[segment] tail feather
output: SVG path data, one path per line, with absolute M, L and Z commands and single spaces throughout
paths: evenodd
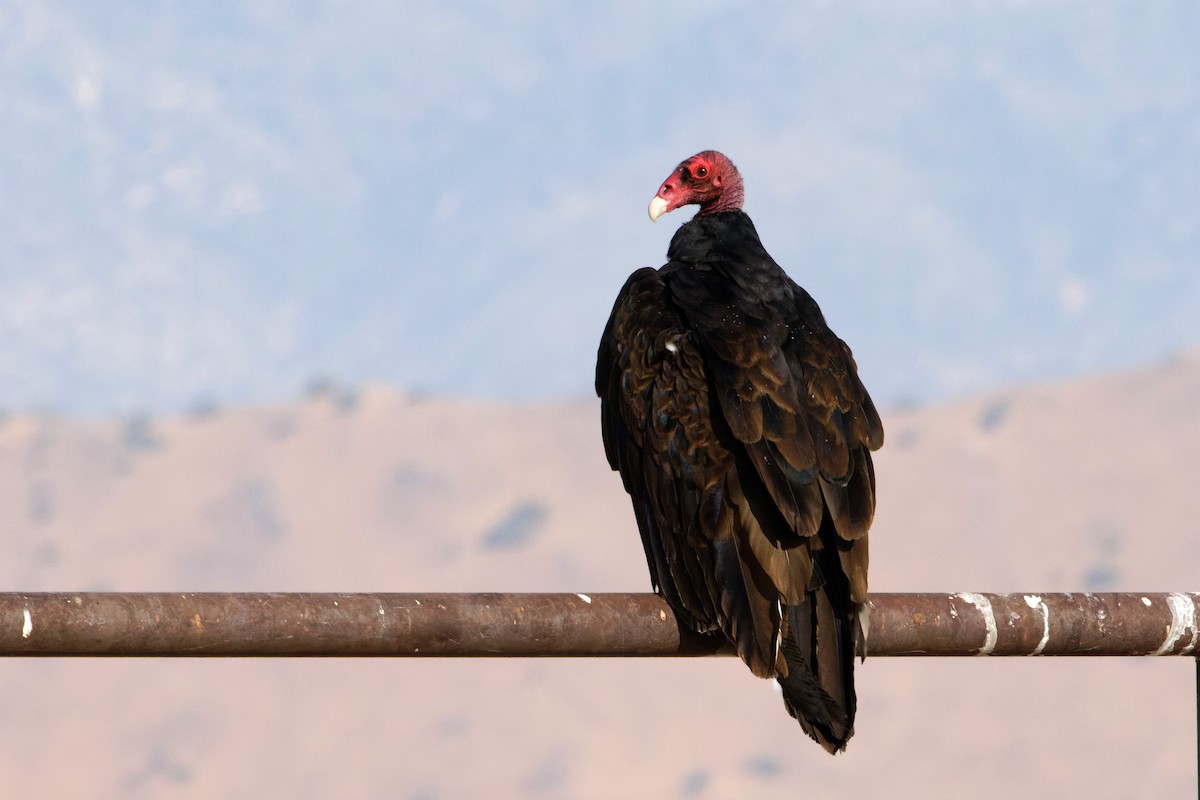
M 819 590 L 810 593 L 803 604 L 784 606 L 784 629 L 780 650 L 781 668 L 777 677 L 788 713 L 798 720 L 803 730 L 832 754 L 842 750 L 852 735 L 856 706 L 853 672 L 857 624 L 855 615 L 845 618 L 838 617 L 826 593 Z

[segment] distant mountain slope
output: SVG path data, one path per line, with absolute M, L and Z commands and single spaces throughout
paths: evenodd
M 767 683 L 755 681 L 732 659 L 699 660 L 291 661 L 35 660 L 0 663 L 7 692 L 0 694 L 0 779 L 14 796 L 127 797 L 712 797 L 773 795 L 1110 797 L 1181 796 L 1194 789 L 1192 663 L 1181 660 L 873 659 L 861 667 L 859 732 L 845 755 L 831 759 L 802 736 Z M 618 479 L 603 461 L 595 403 L 519 406 L 415 397 L 384 388 L 322 394 L 285 406 L 92 422 L 19 414 L 0 423 L 0 525 L 7 548 L 0 585 L 26 590 L 640 591 L 648 587 L 638 536 Z M 880 591 L 1196 589 L 1200 548 L 1195 532 L 1194 452 L 1200 448 L 1200 356 L 1194 354 L 1140 372 L 1010 390 L 949 405 L 886 414 L 888 441 L 878 460 L 880 507 L 872 554 L 872 587 Z

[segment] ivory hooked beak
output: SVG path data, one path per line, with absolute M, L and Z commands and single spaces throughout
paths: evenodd
M 669 203 L 662 197 L 656 195 L 650 202 L 648 208 L 648 213 L 651 220 L 655 222 L 660 217 L 667 212 Z

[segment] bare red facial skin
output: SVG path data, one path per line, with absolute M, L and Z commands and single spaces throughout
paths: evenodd
M 667 202 L 663 214 L 685 205 L 694 204 L 701 206 L 696 215 L 708 214 L 739 209 L 743 204 L 744 192 L 740 173 L 730 160 L 720 152 L 708 150 L 697 154 L 683 161 L 659 188 L 656 196 Z

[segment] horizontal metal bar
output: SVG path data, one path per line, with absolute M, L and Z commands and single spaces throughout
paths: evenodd
M 868 654 L 895 656 L 941 655 L 1044 656 L 1083 656 L 1194 655 L 1197 643 L 1197 593 L 1025 593 L 999 594 L 962 592 L 955 594 L 912 594 L 872 595 Z
M 0 656 L 586 656 L 686 656 L 730 654 L 722 639 L 681 630 L 667 604 L 650 594 L 536 594 L 0 593 Z M 1192 593 L 964 594 L 875 594 L 869 601 L 869 656 L 1050 655 L 1194 655 L 1197 642 L 1197 595 Z

